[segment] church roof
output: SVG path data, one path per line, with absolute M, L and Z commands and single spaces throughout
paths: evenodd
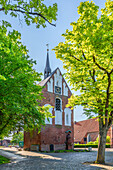
M 45 86 L 48 81 L 49 81 L 52 76 L 57 70 L 58 68 L 62 76 L 62 74 L 60 70 L 58 66 L 48 77 L 44 79 L 40 82 L 39 83 L 38 85 L 43 86 Z M 71 92 L 71 91 L 68 85 L 67 86 L 68 88 L 70 92 Z M 65 80 L 64 78 L 65 83 L 67 84 Z
M 56 70 L 60 68 L 57 67 L 46 79 L 42 80 L 39 84 L 41 86 L 45 86 L 45 85 L 49 80 L 56 71 Z

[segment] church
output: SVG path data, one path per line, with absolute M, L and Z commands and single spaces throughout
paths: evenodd
M 44 71 L 44 80 L 42 80 L 39 84 L 40 86 L 44 86 L 43 90 L 42 91 L 44 98 L 41 103 L 41 106 L 45 106 L 49 105 L 54 107 L 49 109 L 50 113 L 55 117 L 53 118 L 49 118 L 49 122 L 46 117 L 45 121 L 46 127 L 42 128 L 40 133 L 38 135 L 38 130 L 33 132 L 32 138 L 28 131 L 24 133 L 24 148 L 26 149 L 44 151 L 62 150 L 69 149 L 73 149 L 74 145 L 74 125 L 73 110 L 70 109 L 72 108 L 67 108 L 66 105 L 68 102 L 68 98 L 70 98 L 72 94 L 59 68 L 57 67 L 52 73 L 51 70 L 49 60 L 49 51 L 47 48 L 47 54 L 46 65 Z

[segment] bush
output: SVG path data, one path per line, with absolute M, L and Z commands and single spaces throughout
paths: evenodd
M 88 142 L 88 144 L 94 144 L 94 142 L 90 141 L 92 142 Z
M 110 136 L 107 136 L 106 139 L 106 143 L 110 143 Z
M 86 146 L 86 148 L 90 147 L 94 148 L 98 148 L 98 145 L 96 144 L 74 144 L 74 148 L 85 148 Z M 110 144 L 106 144 L 106 148 L 110 148 Z
M 93 141 L 89 142 L 87 143 L 89 144 L 94 144 L 98 145 L 99 140 L 99 136 L 98 138 L 97 136 L 96 141 L 92 142 Z M 106 139 L 106 143 L 109 144 L 110 144 L 110 136 L 107 136 Z

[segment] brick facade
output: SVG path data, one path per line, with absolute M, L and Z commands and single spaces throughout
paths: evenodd
M 33 131 L 32 135 L 29 134 L 31 133 L 25 132 L 24 135 L 24 148 L 30 148 L 31 146 L 31 145 L 35 144 L 39 145 L 39 150 L 42 151 L 50 151 L 50 147 L 52 146 L 54 151 L 55 150 L 59 150 L 66 149 L 66 143 L 65 145 L 66 139 L 66 135 L 69 133 L 64 133 L 69 130 L 71 131 L 69 140 L 68 141 L 68 149 L 73 149 L 74 139 L 74 129 L 73 114 L 73 110 L 71 110 L 71 126 L 69 126 L 65 125 L 65 110 L 67 102 L 68 104 L 68 99 L 71 95 L 71 92 L 64 79 L 63 76 L 62 79 L 62 85 L 61 90 L 62 88 L 62 93 L 60 94 L 55 93 L 55 79 L 54 73 L 55 74 L 56 74 L 58 69 L 60 73 L 60 76 L 62 76 L 62 75 L 58 67 L 56 70 L 52 75 L 51 73 L 50 80 L 48 77 L 47 79 L 47 83 L 45 79 L 44 81 L 46 82 L 44 85 L 45 87 L 42 92 L 45 98 L 41 103 L 40 105 L 43 106 L 46 104 L 49 104 L 54 107 L 52 111 L 52 115 L 55 116 L 55 102 L 56 98 L 60 98 L 60 99 L 62 102 L 62 109 L 61 107 L 62 113 L 62 123 L 63 124 L 59 125 L 55 123 L 55 118 L 52 118 L 52 124 L 48 124 L 43 128 L 41 130 L 40 134 L 36 133 L 39 131 Z M 48 89 L 48 84 L 46 84 L 50 81 L 51 78 L 53 81 L 53 83 L 52 92 L 49 92 Z M 66 88 L 68 88 L 68 94 L 67 96 L 63 94 L 64 88 L 63 83 L 65 83 L 66 84 Z M 40 84 L 41 86 L 41 83 Z

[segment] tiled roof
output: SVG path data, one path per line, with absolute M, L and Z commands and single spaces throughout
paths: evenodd
M 87 133 L 94 132 L 98 132 L 99 130 L 99 123 L 97 119 L 97 118 L 93 119 L 90 119 L 82 121 L 76 122 L 75 121 L 74 128 L 74 136 L 75 140 L 73 141 L 78 142 L 79 142 L 84 138 Z
M 43 80 L 38 84 L 41 86 L 45 86 L 45 85 L 49 80 L 56 71 L 56 70 L 60 68 L 57 67 L 50 75 L 50 76 Z

